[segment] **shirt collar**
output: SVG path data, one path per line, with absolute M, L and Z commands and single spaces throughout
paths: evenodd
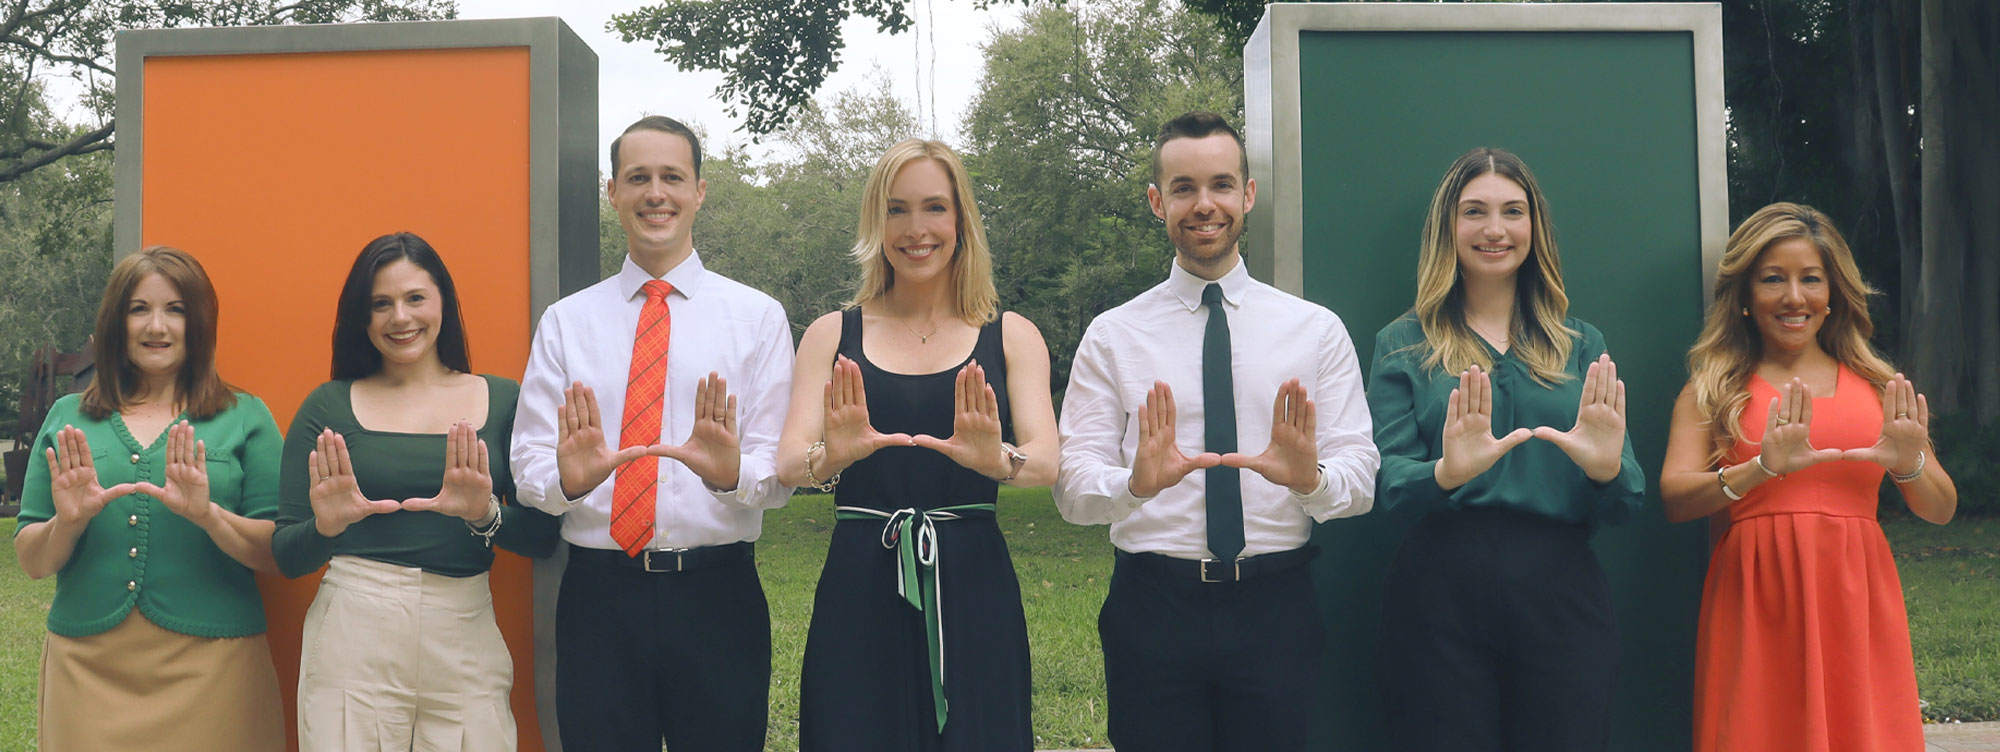
M 705 268 L 697 251 L 691 251 L 689 256 L 661 277 L 673 287 L 675 292 L 687 299 L 696 295 L 705 276 Z M 656 279 L 636 264 L 628 254 L 624 259 L 617 277 L 621 299 L 630 300 L 642 296 L 641 289 L 645 282 Z
M 1210 282 L 1187 271 L 1176 260 L 1170 263 L 1171 268 L 1167 286 L 1178 301 L 1190 311 L 1198 311 L 1202 305 L 1202 292 Z M 1225 303 L 1231 308 L 1240 308 L 1251 282 L 1245 260 L 1239 257 L 1235 266 L 1216 282 L 1221 285 Z

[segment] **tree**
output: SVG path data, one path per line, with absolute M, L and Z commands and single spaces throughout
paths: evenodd
M 726 77 L 715 93 L 729 101 L 727 113 L 744 119 L 747 132 L 760 135 L 776 133 L 810 102 L 829 74 L 838 69 L 844 45 L 839 26 L 853 16 L 876 20 L 880 31 L 902 33 L 912 26 L 907 0 L 663 0 L 657 4 L 614 16 L 609 25 L 626 43 L 649 39 L 667 61 L 683 69 L 722 71 Z M 975 8 L 984 9 L 1011 0 L 973 0 Z
M 0 80 L 12 93 L 12 105 L 0 114 L 0 183 L 10 182 L 65 158 L 113 148 L 114 38 L 119 29 L 262 25 L 453 18 L 457 12 L 454 0 L 145 0 L 137 2 L 106 2 L 102 0 L 12 0 L 0 8 L 0 66 L 11 73 Z M 38 82 L 45 76 L 71 77 L 84 85 L 84 103 L 98 122 L 57 139 L 38 128 L 28 112 L 40 98 Z
M 1052 387 L 1059 393 L 1067 381 L 1070 360 L 1087 324 L 1098 314 L 1162 280 L 1173 251 L 1145 200 L 1155 135 L 1163 121 L 1190 110 L 1211 110 L 1240 121 L 1243 76 L 1239 47 L 1229 47 L 1209 21 L 1160 0 L 1110 0 L 1031 9 L 1020 28 L 999 32 L 984 48 L 985 68 L 966 121 L 969 168 L 978 184 L 1003 304 L 1037 322 L 1052 353 Z

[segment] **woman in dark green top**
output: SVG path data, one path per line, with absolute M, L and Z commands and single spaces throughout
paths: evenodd
M 415 234 L 399 233 L 376 238 L 358 256 L 339 298 L 333 341 L 332 380 L 314 390 L 300 407 L 285 441 L 275 555 L 284 574 L 297 577 L 331 564 L 305 622 L 299 689 L 300 750 L 408 747 L 412 738 L 453 748 L 513 750 L 517 741 L 509 703 L 513 665 L 494 618 L 486 580 L 494 544 L 537 558 L 551 552 L 559 534 L 553 517 L 504 501 L 514 494 L 506 456 L 519 385 L 501 377 L 471 375 L 466 338 L 454 285 L 437 253 Z
M 30 577 L 58 576 L 43 656 L 38 741 L 42 750 L 275 750 L 283 747 L 282 716 L 253 569 L 275 571 L 270 552 L 280 441 L 271 413 L 257 397 L 235 391 L 214 371 L 218 300 L 201 264 L 181 250 L 153 246 L 124 258 L 111 272 L 94 330 L 96 376 L 84 393 L 58 399 L 37 436 L 25 480 L 15 544 L 22 567 Z
M 1368 397 L 1382 459 L 1376 496 L 1382 509 L 1423 515 L 1390 567 L 1384 600 L 1384 688 L 1398 750 L 1498 750 L 1548 752 L 1603 749 L 1608 741 L 1611 695 L 1620 647 L 1609 592 L 1587 539 L 1597 524 L 1626 520 L 1643 500 L 1644 481 L 1625 435 L 1625 392 L 1597 329 L 1568 315 L 1557 251 L 1544 200 L 1527 166 L 1505 150 L 1476 149 L 1458 158 L 1435 192 L 1423 236 L 1416 307 L 1378 332 Z M 1440 708 L 1449 709 L 1450 723 L 1435 721 Z

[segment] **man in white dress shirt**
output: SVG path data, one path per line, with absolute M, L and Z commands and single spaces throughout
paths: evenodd
M 1093 320 L 1078 347 L 1060 420 L 1061 470 L 1054 494 L 1062 515 L 1075 524 L 1108 524 L 1118 558 L 1099 624 L 1107 674 L 1109 735 L 1115 746 L 1137 750 L 1299 750 L 1307 741 L 1325 636 L 1309 571 L 1311 523 L 1369 511 L 1379 462 L 1354 347 L 1334 313 L 1248 277 L 1236 243 L 1256 188 L 1237 132 L 1217 114 L 1195 112 L 1168 121 L 1159 134 L 1148 201 L 1166 227 L 1176 255 L 1167 280 Z
M 617 275 L 552 304 L 539 321 L 522 385 L 510 457 L 522 502 L 559 516 L 570 551 L 557 602 L 556 706 L 563 747 L 574 752 L 660 752 L 750 752 L 764 748 L 770 675 L 770 617 L 751 552 L 765 510 L 783 505 L 790 493 L 776 478 L 775 447 L 787 405 L 793 354 L 790 329 L 780 304 L 767 295 L 704 269 L 689 232 L 705 195 L 698 138 L 684 124 L 652 115 L 631 125 L 609 148 L 613 170 L 606 191 L 627 236 L 628 255 Z

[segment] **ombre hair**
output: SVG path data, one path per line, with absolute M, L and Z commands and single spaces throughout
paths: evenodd
M 1568 301 L 1563 282 L 1554 229 L 1547 212 L 1546 201 L 1532 173 L 1519 157 L 1503 149 L 1480 147 L 1463 154 L 1450 166 L 1434 193 L 1422 233 L 1415 314 L 1425 336 L 1423 366 L 1454 374 L 1474 365 L 1491 372 L 1493 360 L 1465 319 L 1465 286 L 1459 272 L 1456 239 L 1457 206 L 1466 185 L 1478 177 L 1492 172 L 1515 182 L 1527 193 L 1531 235 L 1528 257 L 1516 273 L 1515 313 L 1509 333 L 1510 353 L 1529 368 L 1535 380 L 1548 386 L 1572 379 L 1566 368 L 1576 333 L 1565 325 Z
M 142 379 L 128 356 L 128 309 L 136 287 L 149 277 L 159 274 L 181 298 L 183 323 L 182 346 L 185 355 L 175 382 L 175 399 L 192 420 L 205 420 L 235 404 L 235 388 L 219 378 L 215 365 L 219 303 L 210 279 L 199 262 L 187 252 L 167 246 L 150 246 L 128 256 L 112 268 L 97 314 L 94 332 L 95 376 L 81 395 L 81 410 L 89 417 L 101 421 L 137 398 Z
M 920 159 L 932 159 L 945 169 L 952 185 L 952 197 L 956 212 L 957 245 L 949 266 L 956 317 L 976 327 L 992 321 L 998 313 L 998 297 L 992 276 L 992 260 L 967 172 L 958 156 L 941 141 L 909 139 L 890 147 L 872 170 L 865 185 L 855 245 L 849 253 L 861 269 L 861 277 L 850 306 L 859 306 L 884 295 L 894 284 L 894 272 L 886 256 L 888 200 L 891 184 L 905 166 Z
M 1827 313 L 1816 338 L 1822 349 L 1873 385 L 1879 393 L 1895 373 L 1891 364 L 1875 352 L 1869 341 L 1873 333 L 1867 298 L 1877 292 L 1863 279 L 1848 244 L 1826 216 L 1811 206 L 1782 202 L 1763 207 L 1744 220 L 1731 235 L 1715 275 L 1712 300 L 1706 313 L 1703 328 L 1686 359 L 1696 405 L 1714 441 L 1709 461 L 1718 462 L 1734 445 L 1748 441 L 1739 423 L 1749 400 L 1748 381 L 1765 353 L 1762 333 L 1744 310 L 1750 307 L 1758 261 L 1768 249 L 1787 240 L 1805 239 L 1816 248 L 1831 286 Z

